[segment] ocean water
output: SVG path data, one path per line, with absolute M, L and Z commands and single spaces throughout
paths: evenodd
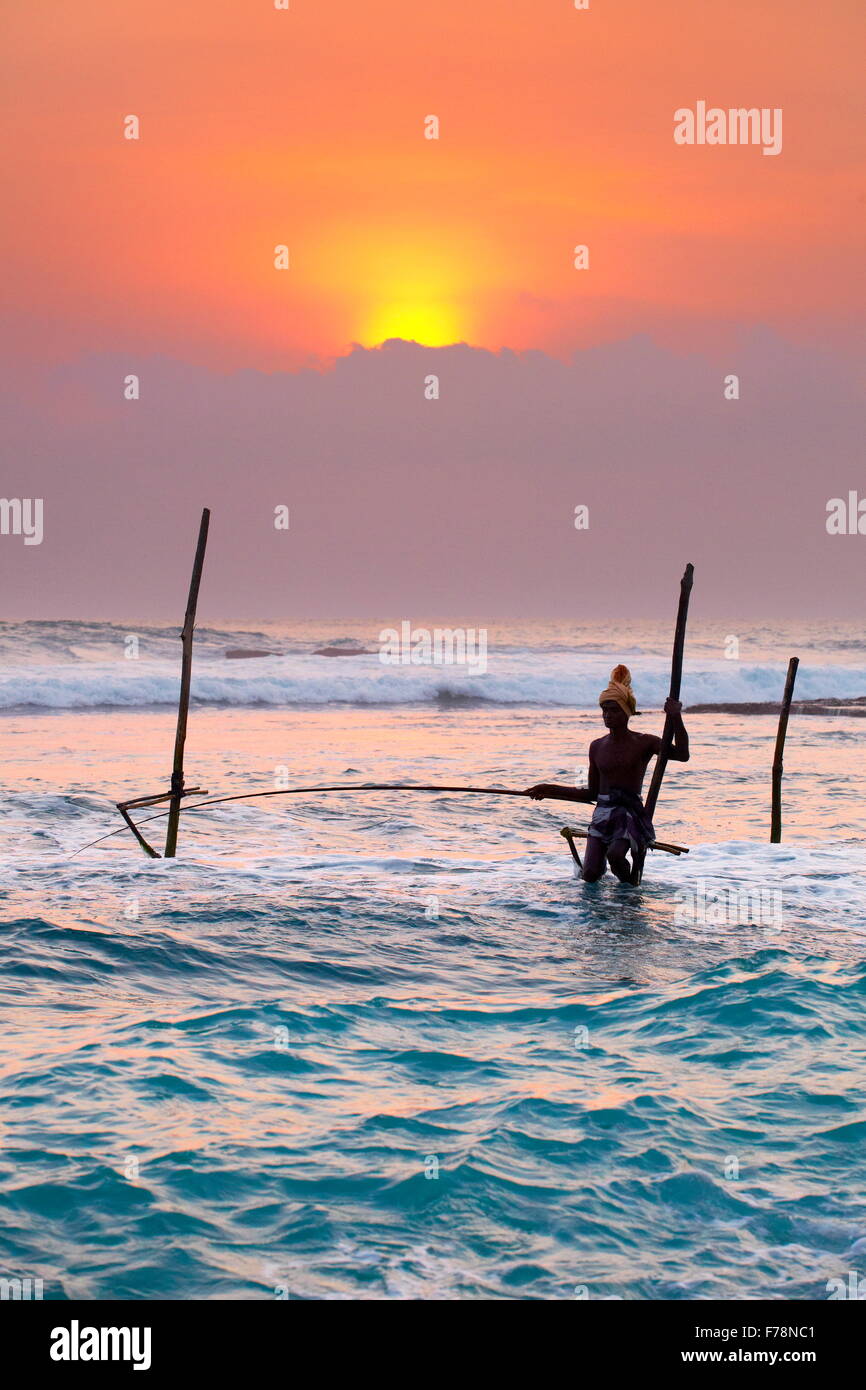
M 478 660 L 478 621 L 419 619 L 411 624 L 412 634 L 459 628 L 466 632 L 475 660 L 464 664 L 414 664 L 409 646 L 405 665 L 384 664 L 378 656 L 384 631 L 400 632 L 401 621 L 388 617 L 376 622 L 361 622 L 202 626 L 196 630 L 196 701 L 200 705 L 257 706 L 407 704 L 469 700 L 508 706 L 526 704 L 591 708 L 622 651 L 633 665 L 638 692 L 644 704 L 661 706 L 669 687 L 671 624 L 643 622 L 637 631 L 622 623 L 600 625 L 559 623 L 487 624 L 484 660 Z M 176 707 L 179 657 L 178 627 L 61 622 L 0 623 L 0 710 Z M 688 703 L 779 701 L 788 654 L 803 658 L 797 684 L 798 698 L 857 697 L 866 692 L 866 643 L 855 624 L 693 624 L 689 634 Z M 311 656 L 314 649 L 335 641 L 356 642 L 370 654 L 338 659 Z M 226 660 L 225 652 L 236 648 L 271 653 L 266 660 Z
M 166 787 L 179 665 L 176 629 L 44 622 L 0 628 L 0 704 L 4 742 L 0 884 L 0 1276 L 43 1278 L 45 1298 L 460 1298 L 827 1299 L 828 1281 L 866 1275 L 866 1076 L 866 807 L 862 792 L 866 719 L 793 717 L 786 754 L 783 844 L 769 846 L 769 776 L 776 720 L 732 713 L 689 716 L 693 761 L 669 767 L 655 820 L 659 837 L 690 847 L 688 856 L 650 855 L 641 888 L 576 883 L 560 826 L 586 824 L 586 807 L 454 794 L 378 793 L 266 798 L 184 814 L 177 861 L 146 860 L 128 833 L 80 849 L 120 824 L 113 801 Z M 403 781 L 528 785 L 537 780 L 583 780 L 586 744 L 601 731 L 594 699 L 616 659 L 631 664 L 646 729 L 660 729 L 669 632 L 559 625 L 490 626 L 487 671 L 383 667 L 376 658 L 316 659 L 311 648 L 345 636 L 373 646 L 385 622 L 204 627 L 199 635 L 187 756 L 187 780 L 219 793 L 322 782 Z M 798 695 L 866 695 L 866 652 L 855 629 L 745 624 L 691 632 L 683 695 L 690 701 L 778 699 L 789 654 L 801 655 Z M 279 654 L 262 661 L 226 662 L 225 647 L 262 646 Z M 730 635 L 739 639 L 739 661 L 723 655 Z M 128 636 L 139 636 L 139 657 L 124 657 Z M 165 819 L 144 828 L 158 846 Z

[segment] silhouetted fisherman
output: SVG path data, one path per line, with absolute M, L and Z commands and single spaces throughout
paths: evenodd
M 599 697 L 603 720 L 609 733 L 590 744 L 588 786 L 569 788 L 556 784 L 540 783 L 528 789 L 534 800 L 548 798 L 597 804 L 589 828 L 582 874 L 583 881 L 594 882 L 603 876 L 607 863 L 620 882 L 631 882 L 635 863 L 640 863 L 648 845 L 655 839 L 655 832 L 641 799 L 642 785 L 650 759 L 660 751 L 661 739 L 657 736 L 629 730 L 629 719 L 637 713 L 630 672 L 624 665 L 617 665 L 612 672 L 609 684 Z M 675 719 L 673 742 L 669 755 L 669 761 L 688 762 L 690 756 L 688 735 L 682 720 L 680 701 L 668 698 L 663 709 Z

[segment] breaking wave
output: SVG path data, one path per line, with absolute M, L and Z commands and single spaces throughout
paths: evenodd
M 238 662 L 199 659 L 194 669 L 193 702 L 203 705 L 286 707 L 300 705 L 392 705 L 481 702 L 506 706 L 523 704 L 573 708 L 594 707 L 609 670 L 612 657 L 569 656 L 528 651 L 500 656 L 491 652 L 486 673 L 459 666 L 387 667 L 373 655 L 336 661 L 304 654 Z M 78 662 L 6 668 L 0 675 L 0 710 L 70 710 L 94 708 L 143 708 L 175 705 L 178 692 L 178 663 L 146 661 Z M 784 672 L 776 664 L 721 663 L 686 663 L 683 686 L 686 704 L 779 701 Z M 866 693 L 866 667 L 801 666 L 797 687 L 797 698 L 856 697 Z M 665 661 L 654 658 L 644 661 L 635 681 L 641 704 L 650 710 L 663 704 L 669 673 Z
M 669 633 L 647 633 L 639 646 L 632 635 L 589 625 L 568 630 L 558 623 L 491 628 L 485 661 L 476 664 L 388 665 L 379 660 L 376 624 L 348 623 L 351 636 L 318 623 L 308 622 L 246 630 L 239 627 L 197 629 L 192 698 L 199 705 L 253 707 L 483 703 L 502 706 L 594 707 L 613 665 L 624 659 L 631 665 L 639 701 L 647 710 L 661 707 L 669 685 Z M 177 627 L 124 627 L 107 623 L 44 622 L 0 625 L 0 710 L 142 709 L 174 706 L 178 694 L 180 650 Z M 744 635 L 740 660 L 725 660 L 719 630 L 694 631 L 685 665 L 683 693 L 686 704 L 778 702 L 784 682 L 789 639 L 757 625 Z M 866 695 L 866 649 L 844 633 L 829 631 L 821 649 L 800 640 L 796 648 L 802 654 L 796 692 L 798 699 L 853 698 Z M 341 650 L 355 642 L 365 653 L 323 657 L 320 649 Z M 244 652 L 238 660 L 226 654 Z

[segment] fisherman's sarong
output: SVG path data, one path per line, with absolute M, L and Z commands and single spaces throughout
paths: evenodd
M 607 848 L 617 839 L 627 840 L 633 854 L 643 853 L 655 837 L 654 828 L 639 796 L 631 791 L 612 789 L 608 792 L 599 794 L 588 832 L 589 837 L 600 839 Z

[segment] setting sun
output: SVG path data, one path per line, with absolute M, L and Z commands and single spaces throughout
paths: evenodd
M 459 327 L 457 308 L 447 303 L 433 303 L 407 296 L 403 301 L 389 300 L 376 307 L 362 333 L 360 340 L 363 346 L 375 346 L 389 339 L 399 338 L 432 347 L 445 346 L 465 339 L 467 334 Z
M 435 348 L 473 339 L 478 328 L 478 287 L 489 277 L 492 258 L 487 248 L 470 235 L 452 227 L 433 235 L 427 227 L 409 223 L 383 233 L 376 227 L 367 227 L 347 246 L 341 229 L 333 241 L 325 239 L 316 252 L 316 276 L 342 306 L 342 316 L 352 340 L 370 348 L 395 337 Z

